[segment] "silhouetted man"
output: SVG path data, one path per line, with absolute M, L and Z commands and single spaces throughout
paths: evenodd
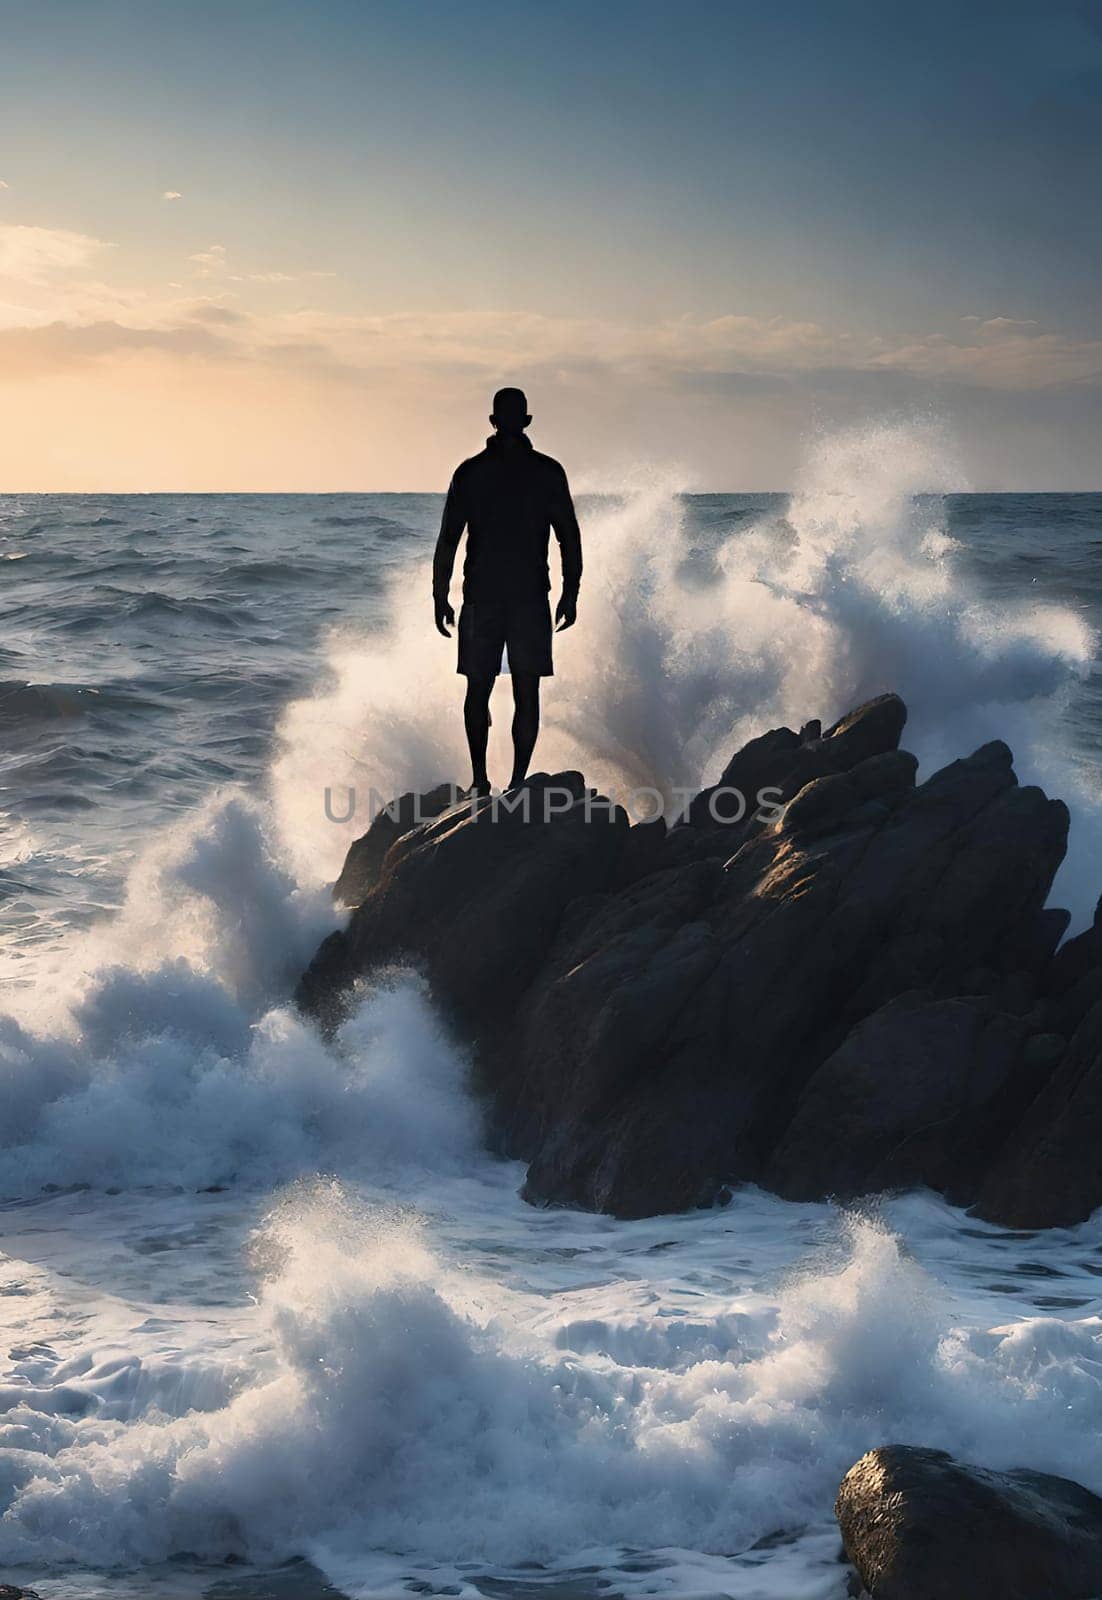
M 556 632 L 574 625 L 582 565 L 580 534 L 565 473 L 560 463 L 534 450 L 524 431 L 531 421 L 523 391 L 506 387 L 495 394 L 490 420 L 495 430 L 482 453 L 463 462 L 455 472 L 447 496 L 434 559 L 433 592 L 436 627 L 446 638 L 456 619 L 448 595 L 459 538 L 467 530 L 462 606 L 458 627 L 458 672 L 467 678 L 464 718 L 472 765 L 472 791 L 489 793 L 486 759 L 490 695 L 506 649 L 514 696 L 512 788 L 525 780 L 539 729 L 539 679 L 553 674 L 548 555 L 550 533 L 553 529 L 560 546 L 563 587 L 555 613 Z

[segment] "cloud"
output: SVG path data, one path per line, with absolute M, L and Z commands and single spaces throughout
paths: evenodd
M 252 282 L 270 284 L 284 284 L 312 279 L 334 278 L 338 275 L 333 271 L 313 269 L 295 273 L 278 270 L 260 271 L 229 275 L 229 281 L 237 283 Z
M 173 190 L 167 190 L 162 193 L 161 197 L 163 201 L 174 201 L 182 198 L 181 192 Z
M 399 313 L 375 316 L 340 315 L 307 310 L 267 318 L 274 341 L 286 348 L 298 344 L 327 346 L 335 360 L 350 368 L 459 365 L 466 370 L 497 370 L 559 365 L 631 371 L 641 378 L 687 369 L 723 372 L 737 367 L 761 373 L 810 371 L 853 354 L 853 340 L 805 321 L 732 315 L 708 320 L 680 317 L 660 322 L 626 323 L 592 319 L 554 317 L 532 312 Z
M 226 247 L 220 244 L 211 244 L 204 250 L 194 253 L 188 259 L 197 267 L 200 277 L 225 276 L 226 281 L 233 283 L 257 283 L 279 285 L 315 278 L 336 277 L 335 272 L 312 270 L 295 273 L 278 270 L 239 272 L 229 272 L 229 262 Z
M 9 185 L 5 180 L 0 179 L 0 191 L 9 189 Z
M 194 253 L 188 259 L 197 267 L 200 277 L 224 276 L 229 283 L 257 283 L 278 285 L 311 279 L 335 277 L 335 273 L 330 271 L 314 270 L 292 273 L 280 270 L 270 270 L 229 273 L 229 262 L 226 247 L 221 244 L 211 244 L 204 250 Z
M 346 373 L 415 368 L 491 373 L 544 370 L 620 372 L 640 383 L 750 391 L 844 374 L 877 374 L 1002 390 L 1032 391 L 1052 386 L 1102 381 L 1102 341 L 1075 339 L 1025 320 L 1000 317 L 977 319 L 955 338 L 941 333 L 865 340 L 803 320 L 729 315 L 707 320 L 686 316 L 647 323 L 549 317 L 536 313 L 469 312 L 354 316 L 306 310 L 256 320 L 258 337 L 287 356 L 296 347 L 328 350 L 327 364 Z
M 17 224 L 0 224 L 0 276 L 29 283 L 40 283 L 85 267 L 99 254 L 110 247 L 103 241 L 72 231 Z
M 246 301 L 247 284 L 279 285 L 312 275 L 278 272 L 228 273 L 226 246 L 215 243 L 189 257 L 199 278 L 211 280 L 211 297 L 189 296 L 177 282 L 164 291 L 113 290 L 78 271 L 103 246 L 98 240 L 41 229 L 0 229 L 0 262 L 7 257 L 24 277 L 69 269 L 70 274 L 24 295 L 27 305 L 0 305 L 0 326 L 120 326 L 120 350 L 149 334 L 148 344 L 224 357 L 315 381 L 369 389 L 402 375 L 439 386 L 494 383 L 505 373 L 553 385 L 630 386 L 640 395 L 657 391 L 761 400 L 795 394 L 895 398 L 921 403 L 965 390 L 1024 394 L 1076 385 L 1102 384 L 1102 340 L 1078 340 L 1025 319 L 974 315 L 954 322 L 954 333 L 928 332 L 911 336 L 864 338 L 805 319 L 736 314 L 641 321 L 556 316 L 535 312 L 459 311 L 368 315 L 321 310 L 261 311 Z M 64 359 L 64 342 L 56 334 L 48 348 L 52 367 Z M 213 344 L 190 341 L 198 327 L 219 335 Z M 87 348 L 73 342 L 73 359 L 85 360 Z M 241 309 L 225 305 L 224 288 Z
M 250 320 L 246 314 L 221 304 L 208 302 L 196 307 L 191 314 L 191 320 L 200 322 L 227 326 L 244 325 Z
M 1075 340 L 1062 334 L 1031 331 L 1037 326 L 998 318 L 981 323 L 976 331 L 982 342 L 951 340 L 937 333 L 877 352 L 868 364 L 875 368 L 893 368 L 921 377 L 964 382 L 992 389 L 1031 391 L 1053 386 L 1102 381 L 1102 340 Z
M 998 335 L 1023 329 L 1038 326 L 1036 319 L 1015 319 L 1002 316 L 997 316 L 979 321 L 979 331 L 986 335 Z
M 74 369 L 105 358 L 134 352 L 157 351 L 183 356 L 215 357 L 232 354 L 219 335 L 205 328 L 193 326 L 163 329 L 125 327 L 116 322 L 93 323 L 77 327 L 58 322 L 31 328 L 10 328 L 0 332 L 0 380 L 10 381 L 41 377 Z
M 226 249 L 223 245 L 215 243 L 208 246 L 205 250 L 192 254 L 188 259 L 198 267 L 200 276 L 214 276 L 225 272 L 227 267 L 227 254 Z

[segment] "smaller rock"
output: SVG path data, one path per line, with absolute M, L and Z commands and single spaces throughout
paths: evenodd
M 886 694 L 864 703 L 823 733 L 818 718 L 805 724 L 798 734 L 787 728 L 774 729 L 749 742 L 735 754 L 722 773 L 719 784 L 698 793 L 689 810 L 689 822 L 696 826 L 717 826 L 710 803 L 717 790 L 736 789 L 746 800 L 745 832 L 751 831 L 758 811 L 758 797 L 767 793 L 767 804 L 786 803 L 815 779 L 846 772 L 870 758 L 895 751 L 908 715 L 902 701 L 895 694 Z
M 942 1451 L 895 1444 L 871 1451 L 853 1466 L 842 1481 L 835 1508 L 845 1549 L 872 1600 L 1094 1600 L 1102 1591 L 1102 1500 L 1072 1480 L 1022 1469 L 997 1472 L 961 1463 Z

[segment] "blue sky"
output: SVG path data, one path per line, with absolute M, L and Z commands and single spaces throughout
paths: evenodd
M 909 411 L 942 421 L 966 480 L 983 486 L 1094 487 L 1102 376 L 1098 178 L 1102 139 L 1102 7 L 1094 5 L 649 4 L 290 4 L 275 0 L 170 5 L 156 0 L 0 0 L 6 67 L 0 124 L 0 328 L 8 381 L 0 385 L 0 487 L 438 487 L 451 457 L 475 446 L 497 378 L 525 381 L 549 438 L 595 479 L 664 457 L 696 484 L 725 488 L 784 487 L 812 431 Z M 83 453 L 71 435 L 78 418 L 96 418 Z M 147 439 L 153 401 L 164 425 Z

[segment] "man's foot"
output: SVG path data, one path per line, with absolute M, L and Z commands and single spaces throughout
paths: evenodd
M 475 778 L 467 789 L 462 792 L 465 798 L 473 798 L 488 797 L 491 792 L 491 786 L 488 778 Z

